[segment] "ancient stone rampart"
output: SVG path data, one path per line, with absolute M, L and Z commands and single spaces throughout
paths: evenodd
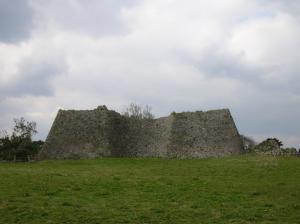
M 168 156 L 171 157 L 196 157 L 194 158 L 213 156 L 220 156 L 232 154 L 237 154 L 241 153 L 242 147 L 241 139 L 234 122 L 228 109 L 224 109 L 222 110 L 214 110 L 206 112 L 191 112 L 177 113 L 173 114 L 173 119 L 168 149 Z
M 104 156 L 123 157 L 162 157 L 195 158 L 213 156 L 222 156 L 232 154 L 238 154 L 242 152 L 242 142 L 229 110 L 228 109 L 216 110 L 205 112 L 198 111 L 194 112 L 172 113 L 170 116 L 156 119 L 144 119 L 140 120 L 123 116 L 116 112 L 108 109 L 104 106 L 100 106 L 94 110 L 59 110 L 42 150 L 39 155 L 39 159 L 91 158 Z

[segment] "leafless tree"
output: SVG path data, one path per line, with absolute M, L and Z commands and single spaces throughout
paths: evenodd
M 144 108 L 138 104 L 132 103 L 124 110 L 126 111 L 122 114 L 125 116 L 141 120 L 142 119 L 154 119 L 154 116 L 151 111 L 153 109 L 148 105 L 147 104 Z
M 143 118 L 146 119 L 154 119 L 154 116 L 152 112 L 151 113 L 152 109 L 151 106 L 148 105 L 147 104 L 143 110 Z

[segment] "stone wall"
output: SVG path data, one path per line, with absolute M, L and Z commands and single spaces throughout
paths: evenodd
M 97 109 L 76 111 L 72 110 L 59 110 L 39 157 L 41 159 L 89 158 L 104 156 L 123 157 L 162 157 L 195 158 L 213 156 L 220 156 L 232 154 L 238 154 L 242 152 L 242 142 L 229 111 L 227 109 L 204 112 L 194 112 L 172 113 L 170 116 L 151 120 L 145 119 L 141 120 L 125 117 L 114 111 L 108 109 L 104 106 L 99 106 Z
M 241 139 L 230 113 L 229 109 L 225 109 L 221 110 L 215 110 L 204 112 L 199 111 L 195 112 L 173 113 L 173 120 L 171 130 L 171 136 L 168 148 L 168 156 L 171 157 L 196 157 L 194 158 L 213 156 L 220 156 L 240 153 L 242 149 L 242 144 Z

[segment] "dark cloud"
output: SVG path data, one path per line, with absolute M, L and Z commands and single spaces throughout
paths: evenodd
M 21 41 L 30 37 L 30 34 L 33 27 L 33 14 L 32 7 L 31 9 L 27 0 L 0 0 L 0 42 L 13 43 Z
M 54 91 L 54 87 L 52 83 L 53 78 L 65 72 L 66 68 L 65 63 L 59 63 L 48 61 L 50 62 L 44 61 L 36 61 L 33 59 L 29 59 L 23 62 L 20 66 L 19 71 L 15 80 L 5 86 L 1 88 L 0 93 L 2 98 L 9 97 L 14 96 L 12 97 L 28 95 L 37 96 L 49 96 L 53 95 Z

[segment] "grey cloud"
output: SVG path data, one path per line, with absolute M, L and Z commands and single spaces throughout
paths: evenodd
M 262 67 L 258 64 L 248 64 L 243 59 L 243 55 L 234 55 L 223 48 L 225 41 L 216 46 L 214 42 L 212 47 L 198 53 L 205 56 L 195 60 L 195 56 L 187 46 L 177 42 L 170 51 L 169 46 L 159 44 L 159 38 L 165 38 L 163 34 L 146 38 L 143 34 L 142 46 L 134 43 L 123 42 L 122 46 L 113 42 L 119 40 L 113 38 L 107 42 L 100 42 L 106 47 L 94 52 L 90 45 L 88 36 L 104 36 L 124 34 L 128 31 L 122 22 L 121 11 L 124 7 L 133 7 L 139 2 L 119 0 L 64 1 L 58 0 L 46 1 L 30 0 L 34 10 L 35 18 L 39 18 L 41 28 L 50 24 L 50 31 L 55 34 L 64 31 L 71 31 L 70 36 L 63 40 L 64 36 L 57 35 L 58 47 L 53 46 L 53 52 L 42 59 L 27 58 L 19 67 L 18 79 L 0 89 L 0 98 L 15 98 L 22 99 L 29 95 L 37 102 L 45 107 L 45 102 L 52 101 L 50 108 L 54 111 L 56 107 L 84 108 L 88 107 L 92 108 L 98 104 L 118 105 L 133 102 L 152 105 L 154 111 L 158 116 L 167 114 L 173 111 L 194 110 L 205 110 L 223 107 L 230 108 L 240 132 L 247 135 L 264 135 L 268 134 L 272 137 L 279 133 L 294 136 L 300 136 L 299 128 L 300 124 L 299 113 L 300 85 L 299 66 L 295 64 L 276 64 L 272 67 Z M 0 104 L 0 111 L 3 115 L 0 122 L 4 124 L 9 117 L 30 112 L 36 113 L 40 112 L 40 108 L 27 108 L 27 101 L 21 103 L 12 99 L 11 105 Z M 69 53 L 68 47 L 64 47 L 59 41 L 72 42 L 72 34 L 77 37 L 82 37 L 82 42 L 74 42 L 75 50 L 80 45 L 78 49 L 79 59 L 73 61 L 74 65 L 78 63 L 79 70 L 73 68 L 70 62 L 74 55 L 64 55 L 70 63 L 70 72 L 63 60 L 53 60 L 53 56 L 61 50 Z M 277 10 L 295 15 L 294 11 L 299 11 L 295 2 L 274 0 L 281 8 L 274 6 Z M 269 82 L 264 79 L 265 75 L 273 73 L 278 78 L 290 76 L 286 82 Z M 48 114 L 37 123 L 45 122 L 41 130 L 42 136 L 46 135 L 51 125 Z M 91 61 L 81 61 L 80 57 L 90 56 L 95 53 Z M 33 50 L 37 52 L 45 50 L 42 44 Z M 216 85 L 210 83 L 220 78 L 221 81 Z M 205 78 L 197 79 L 197 72 Z M 167 68 L 161 68 L 162 64 L 168 64 Z M 65 72 L 68 76 L 57 77 Z M 42 99 L 38 96 L 53 96 Z M 41 41 L 51 45 L 46 39 Z M 159 45 L 159 50 L 152 47 Z M 25 109 L 18 112 L 18 108 Z M 174 36 L 179 34 L 174 31 Z M 99 66 L 93 64 L 99 62 Z M 295 100 L 290 99 L 294 96 Z
M 59 59 L 54 59 L 48 58 L 47 60 L 37 59 L 30 57 L 21 62 L 17 76 L 17 78 L 13 81 L 6 85 L 2 85 L 0 89 L 0 130 L 4 130 L 11 131 L 12 123 L 12 118 L 24 117 L 29 120 L 35 120 L 38 124 L 38 131 L 39 133 L 34 137 L 38 139 L 40 138 L 44 139 L 48 130 L 49 126 L 48 120 L 39 117 L 35 118 L 29 113 L 35 111 L 30 107 L 35 106 L 32 99 L 41 96 L 46 96 L 48 100 L 54 94 L 55 86 L 52 85 L 53 79 L 67 71 L 67 67 L 64 61 Z
M 5 100 L 0 98 L 0 115 L 1 113 L 0 120 L 0 131 L 3 130 L 10 132 L 12 131 L 13 122 L 13 118 L 21 117 L 22 115 L 24 118 L 24 114 L 26 110 L 26 106 L 24 105 L 21 106 L 16 104 L 13 104 Z
M 261 74 L 261 69 L 252 65 L 251 66 L 241 61 L 241 58 L 230 54 L 219 54 L 216 49 L 208 49 L 204 55 L 201 60 L 193 62 L 197 68 L 209 77 L 228 77 L 246 81 L 251 82 L 257 82 Z
M 278 91 L 300 95 L 300 91 L 299 87 L 300 83 L 300 78 L 299 74 L 300 66 L 299 64 L 279 65 L 273 65 L 273 67 L 268 67 L 268 68 L 252 64 L 250 65 L 243 61 L 241 56 L 236 56 L 229 53 L 224 53 L 220 54 L 216 49 L 211 49 L 205 52 L 204 55 L 199 61 L 195 61 L 195 60 L 191 62 L 204 74 L 209 78 L 221 77 L 228 78 L 232 78 L 254 86 L 265 91 L 269 91 L 271 92 L 275 90 Z M 265 80 L 264 77 L 269 75 L 271 74 L 278 78 L 279 77 L 285 77 L 287 81 L 280 82 L 275 79 L 271 80 Z
M 97 36 L 118 34 L 126 32 L 126 28 L 123 25 L 121 19 L 121 11 L 123 7 L 128 7 L 132 6 L 139 1 L 135 0 L 105 0 L 97 1 L 99 0 L 81 1 L 77 0 L 71 1 L 66 1 L 55 0 L 51 1 L 44 2 L 38 1 L 33 1 L 33 6 L 35 6 L 36 12 L 39 18 L 44 19 L 44 23 L 50 20 L 57 26 L 61 29 L 69 30 L 77 32 L 81 32 L 86 33 Z
M 24 117 L 25 119 L 29 121 L 33 121 L 37 122 L 37 129 L 38 133 L 34 137 L 34 139 L 45 139 L 47 133 L 49 128 L 49 119 L 51 119 L 47 116 L 48 119 L 44 119 L 30 115 L 30 113 L 34 104 L 27 100 L 22 100 L 24 99 L 20 98 L 15 101 L 6 100 L 2 101 L 0 99 L 0 115 L 1 113 L 0 120 L 0 131 L 3 130 L 8 131 L 6 132 L 11 133 L 13 128 L 13 119 L 16 118 Z
M 291 0 L 264 0 L 260 2 L 263 5 L 261 6 L 270 9 L 268 10 L 284 12 L 292 15 L 299 18 L 297 19 L 300 19 L 299 10 L 300 12 L 300 3 L 299 1 Z
M 299 128 L 300 122 L 297 118 L 300 110 L 299 100 L 293 100 L 292 97 L 300 99 L 300 92 L 299 90 L 300 78 L 297 74 L 300 68 L 296 66 L 288 68 L 284 65 L 272 68 L 266 68 L 248 64 L 242 61 L 241 59 L 229 54 L 220 54 L 215 50 L 211 49 L 204 54 L 201 60 L 192 62 L 199 70 L 203 74 L 209 79 L 222 77 L 236 80 L 241 83 L 244 87 L 238 95 L 239 102 L 235 104 L 229 105 L 235 115 L 236 120 L 241 133 L 248 134 L 252 133 L 258 135 L 264 135 L 269 132 L 270 136 L 280 133 L 299 136 L 300 134 Z M 276 77 L 285 77 L 289 75 L 289 80 L 285 82 L 269 82 L 263 79 L 263 75 L 267 75 L 270 73 L 278 73 Z M 216 91 L 222 91 L 222 89 Z
M 42 96 L 50 96 L 54 94 L 54 87 L 51 82 L 52 82 L 53 78 L 61 74 L 66 71 L 66 65 L 63 63 L 54 63 L 49 60 L 49 62 L 45 61 L 34 61 L 34 59 L 29 59 L 23 62 L 19 69 L 20 71 L 17 79 L 1 88 L 0 93 L 3 98 L 11 96 L 21 96 L 25 95 Z
M 33 11 L 29 4 L 27 0 L 0 0 L 0 42 L 13 43 L 21 41 L 30 37 L 31 29 L 32 31 L 34 21 L 33 20 Z

